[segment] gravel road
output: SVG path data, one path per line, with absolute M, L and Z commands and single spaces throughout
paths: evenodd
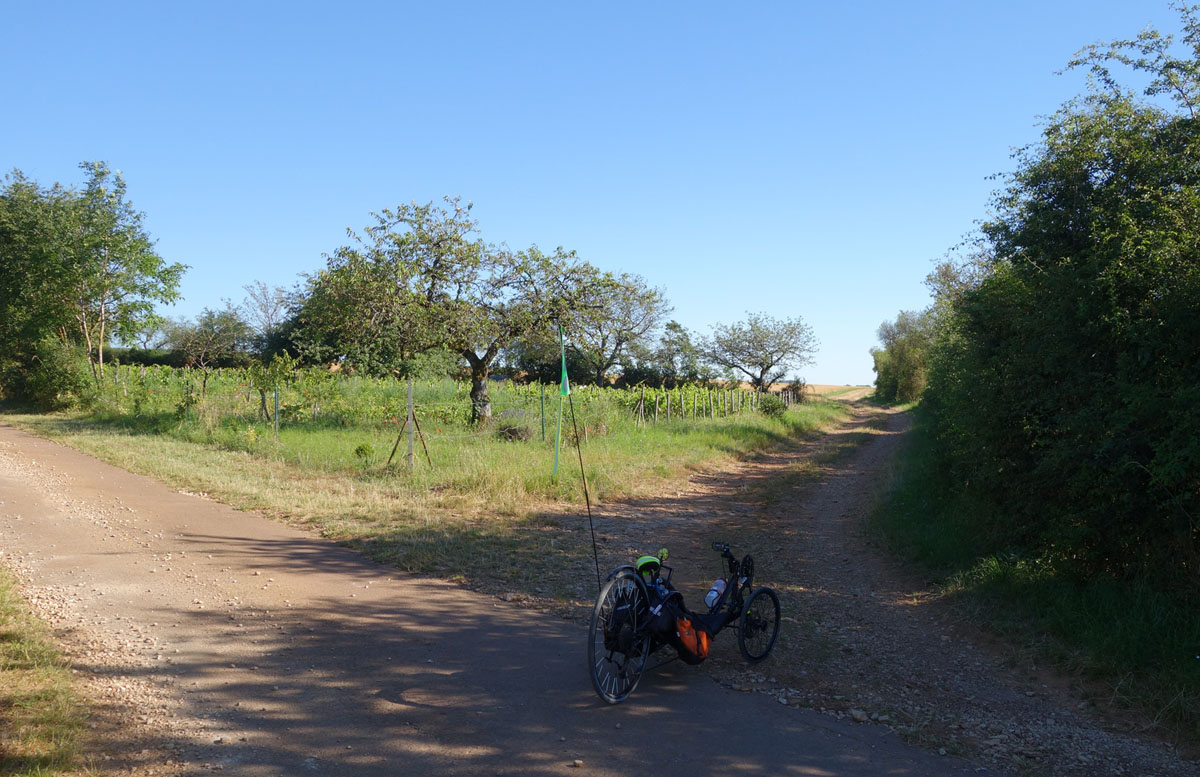
M 527 610 L 435 580 L 406 577 L 314 536 L 114 468 L 71 450 L 0 425 L 0 562 L 17 573 L 36 613 L 49 622 L 97 708 L 92 755 L 97 774 L 192 775 L 223 771 L 240 775 L 550 775 L 712 774 L 883 775 L 1001 774 L 983 765 L 908 745 L 884 725 L 865 725 L 785 704 L 769 693 L 744 693 L 679 664 L 647 676 L 630 703 L 606 706 L 592 693 L 585 669 L 585 633 L 577 623 Z
M 718 568 L 707 544 L 712 539 L 726 539 L 754 553 L 760 580 L 779 589 L 784 598 L 785 631 L 768 670 L 749 671 L 733 653 L 718 652 L 698 669 L 727 687 L 751 690 L 774 700 L 810 708 L 838 721 L 857 720 L 893 732 L 936 753 L 956 754 L 987 768 L 1024 777 L 1162 777 L 1200 774 L 1200 763 L 1180 757 L 1170 744 L 1135 735 L 1142 721 L 1110 719 L 1066 679 L 1039 665 L 1035 653 L 1022 651 L 982 632 L 934 587 L 875 546 L 863 526 L 909 422 L 909 415 L 853 401 L 854 419 L 813 442 L 717 472 L 696 476 L 676 494 L 603 508 L 596 526 L 610 559 L 668 545 L 678 578 L 696 584 L 684 592 L 690 602 L 699 601 Z

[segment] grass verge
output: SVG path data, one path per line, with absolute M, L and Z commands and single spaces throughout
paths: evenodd
M 433 466 L 419 459 L 414 471 L 387 469 L 379 461 L 350 465 L 316 464 L 297 453 L 355 446 L 365 431 L 294 428 L 281 433 L 280 448 L 264 440 L 247 451 L 76 414 L 5 414 L 2 420 L 183 490 L 205 494 L 238 508 L 257 511 L 307 527 L 403 570 L 446 577 L 489 591 L 516 591 L 540 598 L 578 602 L 591 597 L 587 581 L 574 574 L 555 575 L 554 569 L 573 570 L 591 555 L 584 522 L 563 518 L 582 511 L 582 490 L 576 448 L 563 444 L 557 478 L 553 477 L 554 449 L 538 440 L 510 441 L 476 435 L 431 448 Z M 752 413 L 697 422 L 665 422 L 645 428 L 617 427 L 590 437 L 582 446 L 593 504 L 629 498 L 652 497 L 694 472 L 718 469 L 737 460 L 813 437 L 845 420 L 851 412 L 844 402 L 818 401 L 793 407 L 779 420 Z
M 1081 580 L 1067 578 L 1040 561 L 1001 550 L 981 529 L 977 518 L 988 506 L 973 503 L 940 476 L 935 462 L 934 443 L 918 424 L 906 451 L 901 455 L 893 486 L 873 516 L 873 528 L 900 554 L 916 562 L 939 580 L 943 590 L 971 614 L 972 618 L 1036 660 L 1051 661 L 1074 676 L 1082 692 L 1109 714 L 1134 713 L 1136 728 L 1151 730 L 1194 748 L 1200 745 L 1200 622 L 1193 602 L 1152 590 L 1141 582 L 1110 579 Z
M 42 777 L 78 773 L 81 745 L 86 729 L 86 712 L 73 690 L 68 666 L 53 647 L 43 626 L 29 614 L 16 589 L 15 581 L 7 571 L 0 567 L 0 774 L 9 777 Z

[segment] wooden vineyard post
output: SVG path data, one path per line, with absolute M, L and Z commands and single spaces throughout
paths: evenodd
M 407 392 L 407 409 L 406 424 L 408 433 L 407 448 L 407 463 L 410 471 L 414 470 L 414 434 L 415 430 L 413 401 L 413 381 L 411 377 L 408 379 Z

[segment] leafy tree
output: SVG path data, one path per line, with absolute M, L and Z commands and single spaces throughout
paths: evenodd
M 241 304 L 235 307 L 238 313 L 254 331 L 255 348 L 265 356 L 270 345 L 280 339 L 283 329 L 289 318 L 289 314 L 296 301 L 296 295 L 281 286 L 269 286 L 260 280 L 242 287 L 247 295 Z
M 131 341 L 141 328 L 154 321 L 153 303 L 174 300 L 183 265 L 165 263 L 153 250 L 153 245 L 142 226 L 142 214 L 134 211 L 126 199 L 126 183 L 100 162 L 82 164 L 89 178 L 82 192 L 58 185 L 45 189 L 14 170 L 0 193 L 0 321 L 0 362 L 6 362 L 6 383 L 20 383 L 46 336 L 57 336 L 62 343 L 77 342 L 84 344 L 95 379 L 102 375 L 105 347 L 112 336 Z
M 593 269 L 576 259 L 574 254 L 559 247 L 553 255 L 545 255 L 535 246 L 523 252 L 511 252 L 506 249 L 488 249 L 481 266 L 464 281 L 464 298 L 473 312 L 466 318 L 451 317 L 447 344 L 465 359 L 470 369 L 473 420 L 484 424 L 491 418 L 491 405 L 488 393 L 490 372 L 504 348 L 519 338 L 550 330 L 553 324 L 568 320 L 597 285 Z
M 570 345 L 582 362 L 590 368 L 592 381 L 597 385 L 606 385 L 610 371 L 628 357 L 631 348 L 643 343 L 659 326 L 671 309 L 661 289 L 649 288 L 642 277 L 623 273 L 617 276 L 607 274 L 594 278 L 587 296 L 588 307 L 578 309 L 570 330 Z
M 128 340 L 154 319 L 154 303 L 170 303 L 178 298 L 177 286 L 185 268 L 182 264 L 167 264 L 153 249 L 153 242 L 142 227 L 143 214 L 135 210 L 126 198 L 126 185 L 119 172 L 114 174 L 103 161 L 80 164 L 89 176 L 75 203 L 70 225 L 73 234 L 68 245 L 69 283 L 60 290 L 71 306 L 77 327 L 92 362 L 94 378 L 103 375 L 105 346 L 112 335 Z
M 927 356 L 933 334 L 933 315 L 931 311 L 920 312 L 901 311 L 895 322 L 885 322 L 879 328 L 878 335 L 883 348 L 871 349 L 876 375 L 876 396 L 885 401 L 896 401 L 909 402 L 917 400 L 925 388 L 927 376 Z
M 340 248 L 328 257 L 327 267 L 308 279 L 307 292 L 297 314 L 301 327 L 295 338 L 305 356 L 311 359 L 343 362 L 348 368 L 372 374 L 407 375 L 413 358 L 421 352 L 445 344 L 448 330 L 468 327 L 471 308 L 463 298 L 464 285 L 471 282 L 482 262 L 486 247 L 475 235 L 478 225 L 469 215 L 470 206 L 449 198 L 446 207 L 410 204 L 372 214 L 374 221 L 361 235 L 347 231 L 354 243 Z
M 244 357 L 249 348 L 253 332 L 249 325 L 234 308 L 217 311 L 205 308 L 196 318 L 194 322 L 181 321 L 174 324 L 168 329 L 168 343 L 172 348 L 185 354 L 188 366 L 202 370 L 202 394 L 206 392 L 207 381 L 211 369 L 221 363 L 229 363 L 239 356 Z
M 926 402 L 945 452 L 944 472 L 992 507 L 989 525 L 999 546 L 1037 553 L 1061 569 L 1087 576 L 1106 575 L 1151 579 L 1166 587 L 1195 591 L 1200 579 L 1200 530 L 1192 516 L 1200 515 L 1200 424 L 1195 408 L 1200 397 L 1200 239 L 1200 134 L 1194 114 L 1200 87 L 1200 25 L 1194 8 L 1179 6 L 1188 53 L 1178 58 L 1172 37 L 1149 29 L 1134 39 L 1085 48 L 1070 65 L 1091 68 L 1092 91 L 1062 108 L 1046 125 L 1041 143 L 1017 154 L 1017 168 L 993 203 L 995 216 L 981 228 L 990 258 L 986 273 L 948 294 L 932 356 Z M 1121 87 L 1109 68 L 1117 63 L 1151 76 L 1142 96 Z
M 706 357 L 714 363 L 746 377 L 756 390 L 765 391 L 773 383 L 784 377 L 788 371 L 810 364 L 819 344 L 810 328 L 800 317 L 789 319 L 778 319 L 759 313 L 750 313 L 745 321 L 729 325 L 717 324 L 712 327 L 713 335 L 704 342 L 703 349 Z
M 484 424 L 490 419 L 489 376 L 501 353 L 516 340 L 550 329 L 551 323 L 570 320 L 581 300 L 600 287 L 593 269 L 562 248 L 546 255 L 535 246 L 521 252 L 485 244 L 478 236 L 478 223 L 469 216 L 471 205 L 448 197 L 444 206 L 412 204 L 374 214 L 375 221 L 353 245 L 339 249 L 329 261 L 329 267 L 310 280 L 309 293 L 300 310 L 302 346 L 309 352 L 343 360 L 353 368 L 375 373 L 410 374 L 419 354 L 440 348 L 454 352 L 466 362 L 470 373 L 473 420 Z
M 0 194 L 0 368 L 11 375 L 6 382 L 13 385 L 15 372 L 27 368 L 37 343 L 54 335 L 65 341 L 71 320 L 71 312 L 59 290 L 66 285 L 70 264 L 67 260 L 70 217 L 73 197 L 72 193 L 59 185 L 45 189 L 15 170 L 7 176 Z
M 703 383 L 711 381 L 716 377 L 712 368 L 704 360 L 702 352 L 692 340 L 692 335 L 678 322 L 670 321 L 665 326 L 656 348 L 640 347 L 630 349 L 632 358 L 624 367 L 621 378 L 621 384 L 630 386 L 644 384 L 651 386 L 673 388 L 686 383 Z
M 518 380 L 555 384 L 560 380 L 562 371 L 562 354 L 559 343 L 557 328 L 548 328 L 541 332 L 537 332 L 518 338 L 503 350 L 504 363 Z M 572 385 L 581 385 L 591 382 L 593 375 L 591 366 L 586 363 L 573 348 L 567 348 L 565 352 L 566 366 L 569 380 Z

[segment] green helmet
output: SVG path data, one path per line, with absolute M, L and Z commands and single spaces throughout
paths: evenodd
M 657 556 L 646 555 L 641 557 L 636 560 L 635 565 L 637 571 L 640 575 L 653 577 L 656 576 L 661 566 L 661 562 Z
M 644 576 L 648 575 L 652 578 L 656 576 L 661 566 L 666 560 L 668 556 L 668 552 L 666 548 L 660 548 L 656 555 L 646 555 L 638 558 L 635 563 L 635 567 L 638 573 Z

